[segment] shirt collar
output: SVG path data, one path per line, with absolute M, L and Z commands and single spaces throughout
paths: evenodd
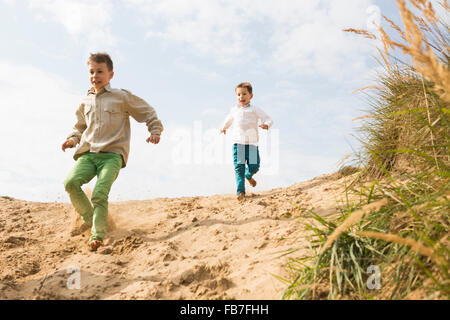
M 111 86 L 108 82 L 108 84 L 102 88 L 98 94 L 103 93 L 101 92 L 106 91 L 110 92 L 111 90 Z M 95 94 L 95 90 L 92 86 L 88 91 L 88 94 Z
M 238 104 L 236 105 L 240 108 L 246 108 L 251 106 L 250 102 L 249 104 L 248 104 L 244 106 L 239 105 L 241 104 Z

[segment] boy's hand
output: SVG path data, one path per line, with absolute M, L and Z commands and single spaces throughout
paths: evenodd
M 259 124 L 259 127 L 265 130 L 268 130 L 269 128 L 269 126 L 265 124 L 261 124 L 260 126 Z
M 62 148 L 62 149 L 65 153 L 65 149 L 69 148 L 73 148 L 74 146 L 74 145 L 73 141 L 69 139 L 70 140 L 67 140 L 63 143 Z
M 225 129 L 221 130 L 220 134 L 221 133 L 226 134 L 226 131 L 228 130 Z
M 150 142 L 154 144 L 158 144 L 160 140 L 160 135 L 156 135 L 152 134 L 146 141 L 148 143 Z

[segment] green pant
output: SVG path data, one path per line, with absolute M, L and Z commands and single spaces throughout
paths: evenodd
M 116 153 L 89 153 L 84 154 L 77 159 L 77 162 L 65 181 L 65 189 L 69 194 L 72 204 L 77 212 L 80 214 L 84 222 L 92 226 L 90 241 L 97 240 L 102 241 L 106 231 L 106 222 L 108 211 L 108 198 L 111 187 L 117 177 L 122 166 L 122 156 Z M 97 175 L 97 181 L 91 199 L 93 206 L 81 188 L 82 185 L 87 183 L 92 180 Z

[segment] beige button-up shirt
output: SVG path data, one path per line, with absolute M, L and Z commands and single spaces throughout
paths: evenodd
M 83 97 L 79 107 L 76 112 L 77 121 L 72 132 L 67 138 L 72 140 L 75 145 L 79 143 L 78 147 L 74 154 L 74 159 L 77 160 L 83 153 L 90 152 L 96 153 L 103 152 L 112 152 L 120 154 L 123 160 L 122 167 L 126 167 L 130 145 L 130 138 L 131 134 L 129 117 L 130 115 L 137 121 L 141 123 L 145 122 L 150 133 L 156 135 L 160 135 L 163 130 L 163 126 L 155 111 L 147 102 L 128 91 L 121 89 L 114 89 L 108 84 L 96 95 L 92 88 L 85 97 Z

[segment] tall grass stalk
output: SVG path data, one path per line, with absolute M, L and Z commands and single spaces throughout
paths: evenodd
M 385 68 L 378 76 L 377 83 L 362 89 L 367 94 L 369 110 L 367 115 L 357 119 L 363 121 L 359 131 L 362 148 L 357 157 L 362 171 L 346 191 L 359 193 L 359 203 L 348 203 L 341 210 L 339 218 L 327 221 L 312 211 L 308 212 L 313 222 L 304 224 L 311 235 L 312 256 L 302 261 L 293 261 L 289 266 L 292 276 L 283 294 L 284 299 L 446 299 L 450 298 L 450 234 L 450 129 L 450 76 L 449 25 L 437 16 L 430 0 L 397 0 L 403 27 L 398 26 L 387 17 L 383 17 L 393 33 L 399 35 L 399 41 L 393 39 L 383 27 L 379 26 L 383 48 L 378 50 Z M 369 285 L 374 276 L 370 272 L 375 265 L 381 272 L 381 289 Z M 345 29 L 373 40 L 375 35 L 364 30 Z M 411 60 L 406 64 L 394 55 L 398 49 Z M 442 1 L 441 6 L 449 13 L 448 1 Z

